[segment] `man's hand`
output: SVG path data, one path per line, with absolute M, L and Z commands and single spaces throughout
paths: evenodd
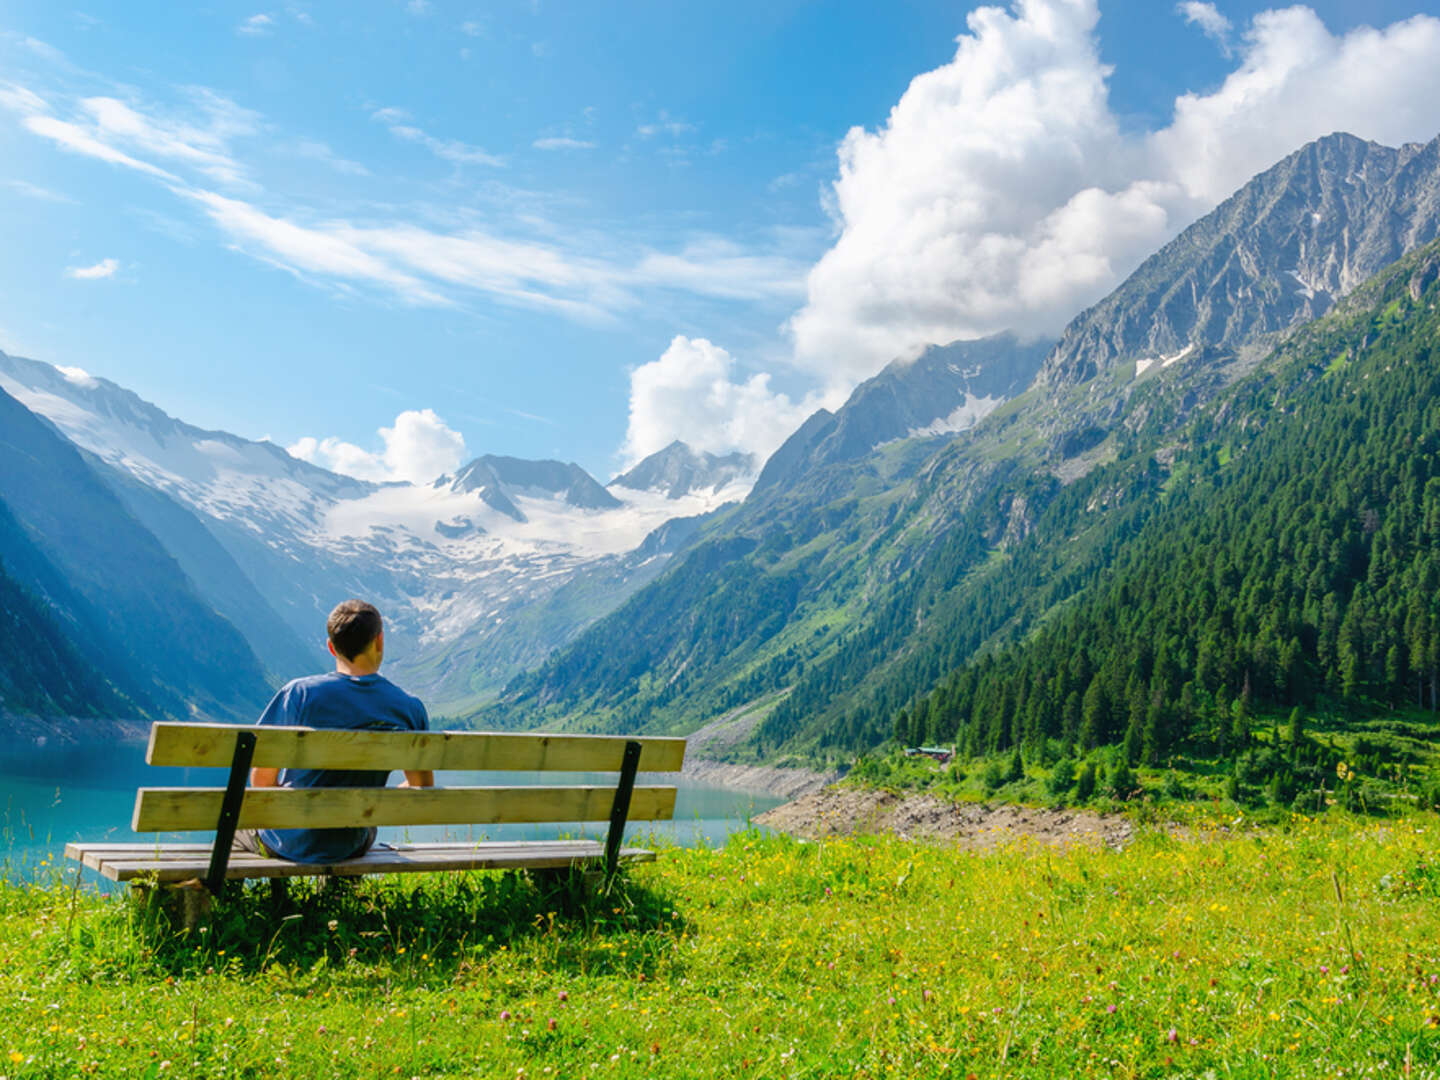
M 252 768 L 250 772 L 249 783 L 251 787 L 276 787 L 280 785 L 278 779 L 280 770 L 276 768 Z
M 398 787 L 403 788 L 430 788 L 435 786 L 434 772 L 430 770 L 416 771 L 404 770 L 405 779 Z

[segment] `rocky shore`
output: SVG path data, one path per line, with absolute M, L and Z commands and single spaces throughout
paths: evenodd
M 998 804 L 956 804 L 925 794 L 903 796 L 881 790 L 831 787 L 810 792 L 758 816 L 755 823 L 808 839 L 864 833 L 891 833 L 907 839 L 942 840 L 981 850 L 1021 838 L 1058 846 L 1089 844 L 1118 848 L 1127 845 L 1135 828 L 1129 820 L 1119 815 L 1101 815 L 1085 810 L 1033 808 Z

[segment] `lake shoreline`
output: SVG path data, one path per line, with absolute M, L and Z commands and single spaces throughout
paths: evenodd
M 763 793 L 791 800 L 819 791 L 838 780 L 842 775 L 839 771 L 823 772 L 801 768 L 783 768 L 759 765 L 742 765 L 688 757 L 680 774 L 697 783 L 736 790 Z
M 101 742 L 145 742 L 150 726 L 148 721 L 90 717 L 21 715 L 0 711 L 0 733 L 4 733 L 12 750 L 34 750 L 52 746 L 79 746 Z

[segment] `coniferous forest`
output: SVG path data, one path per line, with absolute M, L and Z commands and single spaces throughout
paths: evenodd
M 954 669 L 895 714 L 895 734 L 907 742 L 954 740 L 971 753 L 1040 749 L 1048 738 L 1084 749 L 1117 744 L 1130 764 L 1161 765 L 1179 750 L 1232 754 L 1248 742 L 1257 712 L 1291 712 L 1287 736 L 1298 744 L 1302 712 L 1322 701 L 1358 713 L 1384 708 L 1440 708 L 1440 298 L 1440 252 L 1432 246 L 1402 261 L 1359 292 L 1339 311 L 1298 334 L 1257 373 L 1217 400 L 1170 442 L 1166 469 L 1151 446 L 1130 469 L 1149 481 L 1148 507 L 1112 519 L 1116 557 L 1024 637 Z

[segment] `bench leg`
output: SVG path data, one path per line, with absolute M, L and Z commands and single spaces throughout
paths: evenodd
M 131 881 L 129 885 L 129 896 L 136 910 L 144 916 L 148 917 L 152 916 L 159 899 L 157 887 L 152 883 L 144 881 Z
M 288 879 L 276 877 L 269 879 L 269 895 L 272 914 L 277 915 L 288 906 L 289 898 Z
M 173 929 L 182 929 L 188 932 L 193 931 L 211 914 L 213 899 L 208 890 L 198 884 L 162 885 L 144 883 L 131 885 L 131 897 L 147 919 L 161 917 Z
M 213 905 L 213 896 L 198 882 L 175 885 L 161 885 L 151 882 L 132 882 L 129 889 L 132 900 L 147 921 L 160 916 L 174 929 L 193 931 L 210 916 Z
M 211 913 L 214 898 L 208 889 L 181 886 L 172 891 L 178 894 L 182 928 L 188 932 L 193 932 Z

